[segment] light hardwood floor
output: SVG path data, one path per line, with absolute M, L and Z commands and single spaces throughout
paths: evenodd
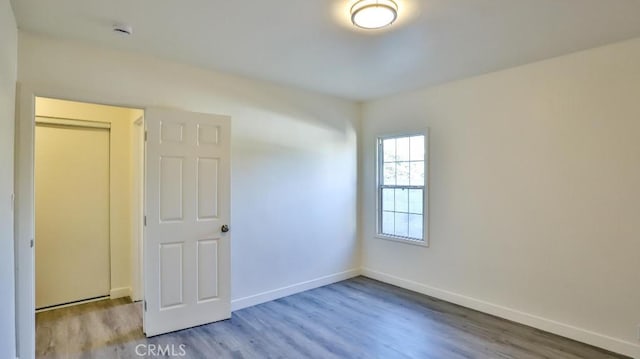
M 141 358 L 136 353 L 136 346 L 140 344 L 173 345 L 174 354 L 181 354 L 179 345 L 184 344 L 185 358 L 427 358 L 441 359 L 458 358 L 570 358 L 574 359 L 625 358 L 600 349 L 366 278 L 359 277 L 349 280 L 234 312 L 232 319 L 225 321 L 147 339 L 142 334 L 141 305 L 124 300 L 102 301 L 40 313 L 36 315 L 37 358 Z M 144 347 L 138 347 L 138 351 L 144 354 Z

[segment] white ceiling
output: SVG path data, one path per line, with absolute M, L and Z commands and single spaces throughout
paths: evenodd
M 212 69 L 309 89 L 357 100 L 364 100 L 527 63 L 609 43 L 640 36 L 640 0 L 399 0 L 399 21 L 382 31 L 361 31 L 350 24 L 348 9 L 354 0 L 56 0 L 12 0 L 20 30 L 85 41 L 105 46 L 150 54 Z M 127 38 L 112 32 L 111 27 L 116 20 L 134 26 L 134 35 Z

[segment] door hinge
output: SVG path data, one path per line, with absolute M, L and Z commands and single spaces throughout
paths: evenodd
M 34 239 L 31 239 L 30 242 L 30 248 L 33 248 L 34 246 Z
M 143 219 L 143 222 L 144 226 L 147 226 L 147 216 L 145 215 Z
M 148 136 L 148 134 L 146 130 L 145 129 L 144 136 L 144 140 L 146 143 Z
M 147 304 L 146 300 L 143 301 L 144 310 L 146 313 L 147 309 Z

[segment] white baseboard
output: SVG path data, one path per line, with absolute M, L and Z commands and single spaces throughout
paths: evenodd
M 640 344 L 629 342 L 552 320 L 477 299 L 401 278 L 367 268 L 362 268 L 361 275 L 413 291 L 489 314 L 529 326 L 548 332 L 598 347 L 617 353 L 640 359 Z
M 232 311 L 238 310 L 267 302 L 298 293 L 348 279 L 360 275 L 360 269 L 352 269 L 350 270 L 326 276 L 303 282 L 249 296 L 232 300 L 231 305 Z
M 110 299 L 114 299 L 126 297 L 130 297 L 131 295 L 131 288 L 129 287 L 123 287 L 119 288 L 114 288 L 110 290 Z

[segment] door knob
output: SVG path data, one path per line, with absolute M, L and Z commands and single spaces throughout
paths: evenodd
M 229 229 L 228 225 L 224 224 L 226 225 L 222 225 L 221 230 L 224 234 L 225 233 L 229 231 Z

